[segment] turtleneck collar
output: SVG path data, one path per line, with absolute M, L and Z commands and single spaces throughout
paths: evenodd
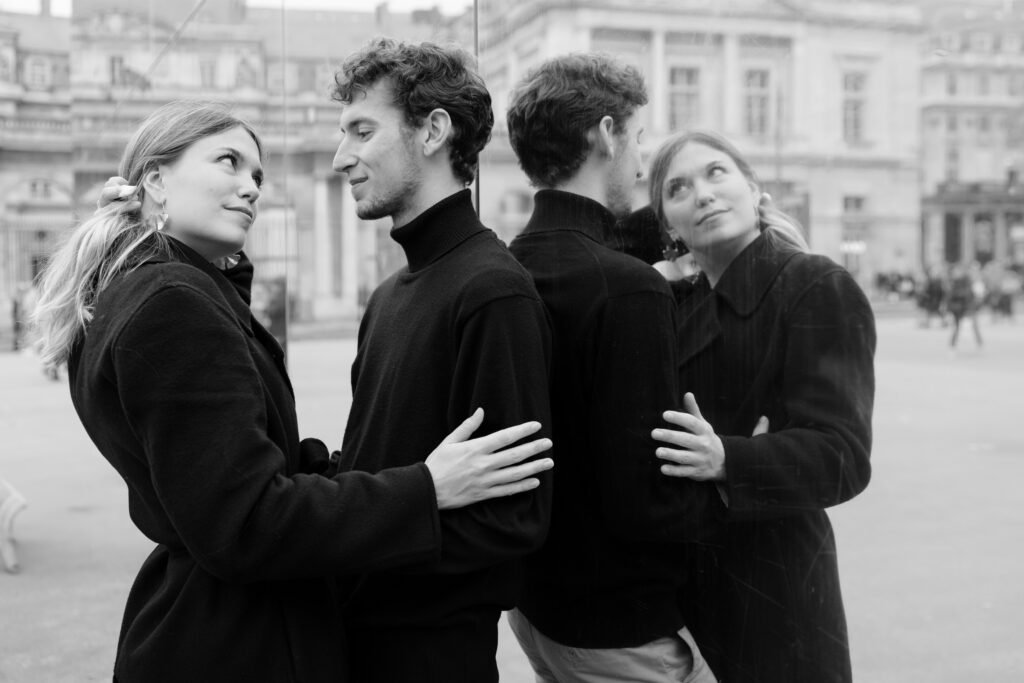
M 391 237 L 402 247 L 407 259 L 410 272 L 415 272 L 429 265 L 471 236 L 487 229 L 480 222 L 473 206 L 470 189 L 465 189 L 457 192 L 436 203 L 407 224 L 391 230 Z
M 523 233 L 532 233 L 556 230 L 568 230 L 580 232 L 603 245 L 611 235 L 616 223 L 614 215 L 605 207 L 597 201 L 578 194 L 552 189 L 546 189 L 536 192 L 534 211 Z

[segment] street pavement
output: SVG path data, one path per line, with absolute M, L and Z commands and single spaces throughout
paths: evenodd
M 880 317 L 872 483 L 862 495 L 830 512 L 835 525 L 856 680 L 871 683 L 959 683 L 970 680 L 1003 683 L 1024 682 L 1024 493 L 1024 398 L 1024 323 L 995 325 L 982 319 L 985 348 L 977 352 L 970 334 L 961 335 L 961 349 L 954 358 L 948 349 L 948 329 L 920 329 L 913 317 Z M 0 477 L 9 480 L 29 501 L 15 524 L 21 570 L 17 575 L 0 572 L 0 683 L 55 683 L 109 680 L 121 613 L 132 578 L 151 545 L 128 521 L 125 485 L 93 448 L 72 410 L 65 382 L 50 382 L 30 355 L 0 352 Z M 349 402 L 348 371 L 354 352 L 354 340 L 346 338 L 293 340 L 290 344 L 290 363 L 303 433 L 339 446 Z M 526 663 L 503 621 L 498 661 L 504 683 L 525 683 L 532 680 Z

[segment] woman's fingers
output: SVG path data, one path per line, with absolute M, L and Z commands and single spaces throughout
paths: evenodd
M 657 428 L 652 431 L 652 437 L 656 440 L 676 446 L 686 448 L 690 448 L 698 445 L 697 439 L 691 432 L 660 428 Z
M 466 441 L 482 423 L 484 416 L 484 412 L 482 408 L 477 408 L 471 416 L 466 419 L 441 442 L 441 445 Z
M 694 478 L 695 470 L 693 467 L 689 466 L 667 465 L 662 465 L 660 469 L 663 474 L 670 476 L 684 478 Z
M 762 415 L 758 420 L 753 431 L 752 436 L 756 436 L 767 433 L 769 430 L 769 420 L 766 416 Z
M 542 427 L 539 422 L 533 421 L 506 428 L 466 442 L 467 446 L 471 447 L 474 451 L 482 453 L 492 453 L 500 450 L 537 432 Z
M 515 482 L 539 474 L 544 471 L 549 470 L 555 465 L 551 458 L 544 458 L 525 463 L 496 469 L 489 481 L 490 486 L 497 486 Z
M 702 421 L 704 420 L 694 395 L 692 392 L 686 392 L 684 396 L 684 407 L 686 411 Z
M 529 491 L 535 489 L 540 485 L 540 481 L 535 478 L 528 478 L 513 483 L 494 486 L 486 490 L 481 500 L 508 496 Z
M 501 470 L 517 464 L 551 448 L 553 442 L 547 438 L 542 438 L 501 451 L 495 452 L 486 458 L 486 465 L 488 469 Z
M 701 424 L 705 424 L 703 419 L 686 412 L 674 411 L 666 411 L 661 415 L 665 421 L 673 425 L 681 427 L 692 432 L 697 431 Z
M 659 459 L 670 461 L 673 465 L 681 465 L 691 467 L 695 467 L 701 462 L 701 458 L 691 451 L 679 450 L 664 448 L 657 448 L 655 454 Z

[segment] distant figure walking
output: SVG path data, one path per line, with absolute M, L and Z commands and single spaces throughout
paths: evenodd
M 947 309 L 952 318 L 953 328 L 950 340 L 950 348 L 955 351 L 960 331 L 961 323 L 965 317 L 969 318 L 972 326 L 977 348 L 981 348 L 983 342 L 980 332 L 977 313 L 980 302 L 980 298 L 975 291 L 975 280 L 971 273 L 962 265 L 958 264 L 953 266 L 951 273 L 947 302 Z
M 14 543 L 13 526 L 14 518 L 27 504 L 23 496 L 6 481 L 0 478 L 0 562 L 8 573 L 16 573 L 19 569 Z

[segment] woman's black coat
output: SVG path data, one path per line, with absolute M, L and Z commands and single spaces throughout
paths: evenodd
M 101 295 L 83 341 L 75 347 L 68 365 L 73 403 L 90 437 L 126 482 L 131 520 L 156 546 L 139 571 L 127 601 L 113 672 L 120 682 L 245 681 L 344 681 L 346 667 L 345 646 L 328 575 L 388 567 L 435 557 L 439 547 L 438 516 L 430 474 L 422 464 L 375 474 L 348 473 L 331 478 L 309 473 L 326 463 L 326 447 L 312 439 L 300 443 L 292 391 L 279 345 L 253 318 L 247 305 L 252 269 L 246 260 L 226 276 L 186 246 L 175 243 L 171 257 L 153 259 L 114 281 Z
M 876 342 L 873 312 L 863 293 L 846 270 L 825 257 L 800 253 L 761 236 L 735 259 L 712 291 L 705 277 L 675 288 L 680 304 L 680 389 L 693 392 L 703 415 L 722 439 L 725 451 L 726 480 L 720 488 L 728 502 L 728 524 L 707 543 L 691 547 L 688 584 L 681 595 L 682 608 L 704 654 L 723 683 L 827 683 L 851 681 L 849 650 L 833 532 L 825 509 L 858 495 L 870 479 L 871 422 L 874 388 L 873 357 Z M 761 414 L 770 419 L 770 433 L 749 438 Z

